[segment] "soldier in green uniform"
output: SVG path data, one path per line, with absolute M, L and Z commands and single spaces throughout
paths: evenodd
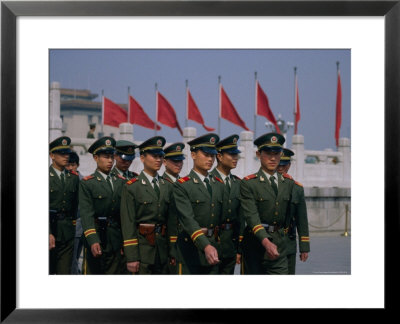
M 288 231 L 288 246 L 287 253 L 289 273 L 295 275 L 296 257 L 296 252 L 297 248 L 296 241 L 296 228 L 299 235 L 299 241 L 300 261 L 305 262 L 308 258 L 308 253 L 310 250 L 307 211 L 304 194 L 303 185 L 296 181 L 293 188 L 291 204 L 291 214 L 290 223 Z M 286 175 L 291 165 L 291 157 L 295 153 L 289 149 L 283 148 L 283 152 L 278 169 L 278 172 Z
M 90 129 L 87 134 L 87 138 L 91 138 L 93 139 L 95 138 L 94 134 L 96 126 L 96 125 L 97 124 L 93 123 L 89 125 Z
M 244 178 L 241 183 L 240 194 L 241 206 L 247 226 L 244 233 L 243 250 L 244 274 L 288 274 L 288 264 L 286 254 L 287 236 L 287 228 L 290 216 L 289 212 L 292 190 L 294 185 L 294 181 L 283 176 L 276 172 L 279 164 L 282 150 L 282 146 L 285 140 L 282 135 L 275 133 L 269 133 L 261 136 L 253 142 L 258 147 L 257 156 L 260 160 L 261 164 L 259 171 Z
M 220 274 L 234 274 L 235 265 L 240 263 L 241 256 L 238 250 L 239 241 L 240 223 L 239 213 L 240 209 L 240 178 L 232 174 L 231 170 L 236 168 L 240 151 L 237 146 L 239 136 L 235 134 L 228 137 L 218 142 L 216 146 L 217 153 L 217 167 L 212 170 L 211 174 L 223 180 L 225 187 L 225 196 L 228 198 L 224 200 L 224 208 L 223 216 L 220 227 L 220 239 L 221 249 L 219 271 Z
M 114 156 L 115 160 L 115 165 L 111 172 L 115 176 L 119 174 L 128 180 L 138 176 L 138 174 L 129 170 L 129 166 L 130 167 L 135 157 L 135 150 L 137 147 L 137 145 L 129 141 L 123 140 L 118 140 L 116 143 Z
M 163 163 L 165 167 L 165 171 L 162 178 L 172 184 L 177 181 L 180 177 L 180 173 L 182 169 L 183 165 L 183 161 L 185 158 L 183 151 L 185 144 L 179 142 L 170 145 L 164 149 L 165 154 Z M 177 274 L 176 257 L 176 245 L 177 235 L 169 236 L 169 243 L 171 247 L 171 257 L 172 259 L 168 266 L 169 272 L 171 274 Z M 176 229 L 177 223 L 176 219 L 174 225 L 171 219 L 171 223 Z
M 69 160 L 70 146 L 71 138 L 63 136 L 56 139 L 49 144 L 49 150 L 52 163 L 49 169 L 49 187 L 50 191 L 49 196 L 50 221 L 49 234 L 49 248 L 50 252 L 49 259 L 49 274 L 70 274 L 72 261 L 74 243 L 76 219 L 78 204 L 79 177 L 77 173 L 73 171 L 69 171 L 65 168 Z
M 221 221 L 225 187 L 221 179 L 210 174 L 208 172 L 212 167 L 217 153 L 215 146 L 219 139 L 218 135 L 210 133 L 199 137 L 189 142 L 192 157 L 194 165 L 189 175 L 180 179 L 174 183 L 174 200 L 177 211 L 178 223 L 177 255 L 178 259 L 178 274 L 218 274 L 219 252 L 219 225 Z
M 170 235 L 169 226 L 169 221 L 174 218 L 173 211 L 171 207 L 172 199 L 172 184 L 164 180 L 157 174 L 162 165 L 164 153 L 162 148 L 165 144 L 165 138 L 159 136 L 155 136 L 145 141 L 139 146 L 141 163 L 142 161 L 144 168 L 137 178 L 134 178 L 127 182 L 122 191 L 121 204 L 121 220 L 124 243 L 124 249 L 127 259 L 127 270 L 132 273 L 147 274 L 168 274 L 168 264 L 170 255 L 169 251 L 168 236 Z M 171 230 L 174 230 L 172 225 Z
M 125 259 L 122 253 L 122 239 L 120 221 L 120 201 L 122 188 L 126 181 L 121 175 L 111 175 L 111 171 L 114 161 L 114 154 L 115 140 L 111 137 L 102 137 L 93 143 L 88 150 L 92 155 L 98 167 L 94 173 L 82 179 L 80 183 L 79 199 L 79 203 L 81 219 L 85 240 L 85 248 L 83 269 L 83 274 L 121 274 L 126 273 L 125 268 Z

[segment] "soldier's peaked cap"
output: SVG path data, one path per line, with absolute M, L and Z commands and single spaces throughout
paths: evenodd
M 101 138 L 97 140 L 89 147 L 88 152 L 94 155 L 102 153 L 105 154 L 113 154 L 115 150 L 116 140 L 111 137 L 106 136 Z
M 66 136 L 61 136 L 63 137 L 59 137 L 52 141 L 49 145 L 49 149 L 50 153 L 67 154 L 71 153 L 71 149 L 70 146 L 71 140 L 70 138 Z
M 289 149 L 285 148 L 284 147 L 282 153 L 284 154 L 281 157 L 279 165 L 285 165 L 289 164 L 291 160 L 291 156 L 295 155 L 294 154 L 294 152 Z
M 238 154 L 242 152 L 238 149 L 237 143 L 239 138 L 239 135 L 235 134 L 224 139 L 219 141 L 216 146 L 217 151 L 220 153 L 223 153 Z
M 130 161 L 134 159 L 135 157 L 135 150 L 138 146 L 135 144 L 129 141 L 125 140 L 119 140 L 116 142 L 115 149 L 115 153 L 119 155 L 122 159 Z
M 145 141 L 141 144 L 139 146 L 140 154 L 147 152 L 149 153 L 158 154 L 164 155 L 163 146 L 165 145 L 166 141 L 165 137 L 159 136 L 155 136 Z
M 185 144 L 180 142 L 178 143 L 176 143 L 172 144 L 166 148 L 164 149 L 165 155 L 164 157 L 175 161 L 181 161 L 185 159 L 184 152 L 183 154 L 183 149 L 185 146 Z
M 216 134 L 212 133 L 208 133 L 208 134 L 203 135 L 188 142 L 191 151 L 195 151 L 199 149 L 206 153 L 212 154 L 216 154 L 219 152 L 217 152 L 215 147 L 219 140 L 219 136 Z
M 257 146 L 258 150 L 274 151 L 281 152 L 285 141 L 285 138 L 281 135 L 277 133 L 267 133 L 263 135 L 262 135 L 255 140 L 254 143 Z

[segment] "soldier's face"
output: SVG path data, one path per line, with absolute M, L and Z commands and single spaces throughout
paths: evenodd
M 276 171 L 280 161 L 281 153 L 281 152 L 272 151 L 268 151 L 262 150 L 261 152 L 257 150 L 257 156 L 260 160 L 263 169 L 268 172 L 272 173 Z
M 159 154 L 156 154 L 146 153 L 141 155 L 140 156 L 141 162 L 143 163 L 144 167 L 145 170 L 153 172 L 157 172 L 160 169 L 163 162 L 163 156 Z
M 108 174 L 111 170 L 113 166 L 114 160 L 114 155 L 112 154 L 104 154 L 100 153 L 93 156 L 97 164 L 97 168 L 102 172 L 106 174 Z
M 280 173 L 287 173 L 290 167 L 290 163 L 286 165 L 279 165 L 277 171 Z
M 172 175 L 176 177 L 180 173 L 183 166 L 183 161 L 176 161 L 169 159 L 164 159 L 164 164 L 166 171 L 167 172 Z
M 117 154 L 114 155 L 114 156 L 116 163 L 116 167 L 121 171 L 126 172 L 129 168 L 133 161 L 134 160 L 125 160 L 121 158 L 122 157 Z
M 220 164 L 225 168 L 233 169 L 236 168 L 239 157 L 239 154 L 222 153 L 218 153 L 217 156 L 217 158 Z
M 50 158 L 52 159 L 53 163 L 54 166 L 58 169 L 59 169 L 63 170 L 66 166 L 68 164 L 69 158 L 69 154 L 51 153 L 50 154 Z
M 200 150 L 194 151 L 196 152 L 191 152 L 191 154 L 195 168 L 203 171 L 207 171 L 211 169 L 213 165 L 215 160 L 215 156 L 214 154 L 206 153 L 199 149 Z

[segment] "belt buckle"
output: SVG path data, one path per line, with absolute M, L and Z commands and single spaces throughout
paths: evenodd
M 268 230 L 271 234 L 272 233 L 275 231 L 275 226 L 273 225 L 269 225 Z
M 214 231 L 214 229 L 212 228 L 207 228 L 207 236 L 210 237 L 213 235 Z
M 161 234 L 159 233 L 161 233 L 162 225 L 156 224 L 155 227 L 155 231 L 154 229 L 155 233 Z
M 227 230 L 230 230 L 232 228 L 232 224 L 227 223 L 225 226 L 226 231 Z

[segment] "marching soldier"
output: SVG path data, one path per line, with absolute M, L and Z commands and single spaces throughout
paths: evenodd
M 210 174 L 208 172 L 212 167 L 217 153 L 215 146 L 219 139 L 218 134 L 208 133 L 189 142 L 192 157 L 194 165 L 189 175 L 178 180 L 174 185 L 174 198 L 177 211 L 178 221 L 178 238 L 177 240 L 178 274 L 218 274 L 219 252 L 218 232 L 222 214 L 224 191 L 225 188 L 221 179 Z
M 49 247 L 50 251 L 49 270 L 50 274 L 71 274 L 71 268 L 74 244 L 75 230 L 78 201 L 79 177 L 77 173 L 73 171 L 69 171 L 65 168 L 68 163 L 70 150 L 70 146 L 71 138 L 63 136 L 56 139 L 49 144 L 49 150 L 52 163 L 49 169 L 49 187 L 50 191 L 49 195 L 50 223 Z
M 163 175 L 163 179 L 173 184 L 177 180 L 180 178 L 180 173 L 182 169 L 183 165 L 183 161 L 185 158 L 183 151 L 185 144 L 183 143 L 175 143 L 164 149 L 165 154 L 164 161 L 165 171 Z M 170 274 L 177 274 L 176 259 L 176 244 L 177 236 L 175 235 L 169 237 L 171 248 L 171 256 L 173 259 L 172 264 L 171 261 L 168 267 Z M 173 224 L 171 219 L 171 223 L 176 229 L 177 223 Z
M 308 252 L 310 251 L 308 223 L 306 206 L 303 185 L 296 181 L 293 188 L 291 204 L 291 214 L 290 223 L 288 231 L 288 246 L 287 253 L 289 274 L 295 274 L 296 258 L 296 252 L 297 248 L 296 241 L 296 228 L 299 235 L 299 241 L 300 261 L 305 262 L 308 258 Z M 289 149 L 283 148 L 283 152 L 278 169 L 278 173 L 287 174 L 291 165 L 291 157 L 295 153 Z
M 126 180 L 120 175 L 110 175 L 114 160 L 114 149 L 116 142 L 112 137 L 103 137 L 94 142 L 88 149 L 97 164 L 97 168 L 94 173 L 82 179 L 80 183 L 79 202 L 82 225 L 85 238 L 85 255 L 83 267 L 83 274 L 121 274 L 126 273 L 125 268 L 125 261 L 122 251 L 122 239 L 120 223 L 120 201 L 122 188 Z
M 234 271 L 236 263 L 240 264 L 241 255 L 238 251 L 240 226 L 239 209 L 240 211 L 240 178 L 231 174 L 231 170 L 236 168 L 240 151 L 237 146 L 239 135 L 232 135 L 218 142 L 216 146 L 217 153 L 217 167 L 212 170 L 211 174 L 223 180 L 225 187 L 225 194 L 227 198 L 224 201 L 224 215 L 220 226 L 221 262 L 219 266 L 219 274 L 234 274 Z
M 133 178 L 138 176 L 138 174 L 129 170 L 129 166 L 130 167 L 135 157 L 135 150 L 137 147 L 137 145 L 129 141 L 123 140 L 119 140 L 116 142 L 114 158 L 116 163 L 114 167 L 111 171 L 113 175 L 117 176 L 118 174 L 129 180 Z
M 286 236 L 287 231 L 286 227 L 290 219 L 289 210 L 294 181 L 277 173 L 277 169 L 279 164 L 282 150 L 282 146 L 285 140 L 282 135 L 274 133 L 269 133 L 261 136 L 253 142 L 258 147 L 257 156 L 260 160 L 261 164 L 259 171 L 244 178 L 241 183 L 240 194 L 241 206 L 247 226 L 245 230 L 243 242 L 243 252 L 244 274 L 288 274 L 288 264 L 286 255 L 287 241 Z
M 172 205 L 172 185 L 168 181 L 164 181 L 157 173 L 161 167 L 163 160 L 164 152 L 162 148 L 165 144 L 165 138 L 159 136 L 155 136 L 142 143 L 139 147 L 140 153 L 140 158 L 144 168 L 138 177 L 134 178 L 127 182 L 122 191 L 121 204 L 121 220 L 124 243 L 124 249 L 127 259 L 127 270 L 132 273 L 147 274 L 168 274 L 168 263 L 170 255 L 168 241 L 167 239 L 170 234 L 168 222 L 174 218 Z M 172 225 L 170 230 L 174 230 Z

